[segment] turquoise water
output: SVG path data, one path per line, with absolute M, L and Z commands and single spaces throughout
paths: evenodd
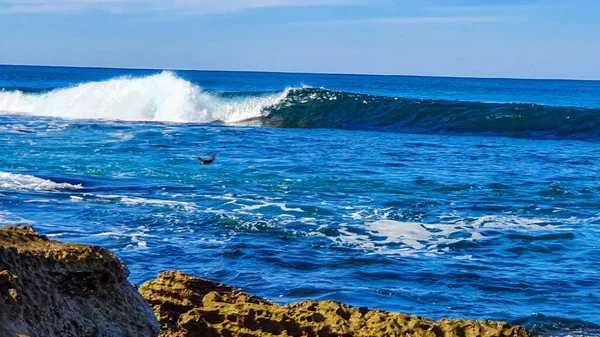
M 170 268 L 217 280 L 284 304 L 308 298 L 340 300 L 353 304 L 436 317 L 496 318 L 526 325 L 539 335 L 599 335 L 600 307 L 600 82 L 257 73 L 130 70 L 0 66 L 0 140 L 3 144 L 0 162 L 0 224 L 27 223 L 55 239 L 101 245 L 110 248 L 130 266 L 132 282 L 139 284 Z M 214 164 L 200 166 L 196 158 L 218 153 Z

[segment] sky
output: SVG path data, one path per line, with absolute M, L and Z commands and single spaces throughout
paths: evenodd
M 600 1 L 594 0 L 276 0 L 0 0 L 0 64 L 15 64 L 174 69 L 267 71 L 480 77 L 600 79 Z

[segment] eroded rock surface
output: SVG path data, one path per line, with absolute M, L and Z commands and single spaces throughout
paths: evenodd
M 388 336 L 433 337 L 528 337 L 528 333 L 523 327 L 513 326 L 505 322 L 443 319 L 439 321 L 435 321 L 410 315 L 351 307 L 334 301 L 306 301 L 285 306 L 274 304 L 266 300 L 246 294 L 236 289 L 182 273 L 169 271 L 161 273 L 157 279 L 148 282 L 140 287 L 140 291 L 155 311 L 161 325 L 160 337 L 189 337 L 196 336 L 219 337 L 255 337 L 288 336 L 301 337 L 365 337 Z
M 158 324 L 153 313 L 133 285 L 127 282 L 129 272 L 125 265 L 107 249 L 92 246 L 57 242 L 35 232 L 31 226 L 16 226 L 0 228 L 0 336 L 80 336 L 157 336 Z

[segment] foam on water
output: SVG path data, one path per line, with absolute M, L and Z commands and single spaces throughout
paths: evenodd
M 27 222 L 27 220 L 21 217 L 17 216 L 12 213 L 5 210 L 0 210 L 0 225 L 6 226 L 11 225 L 21 224 L 22 223 Z
M 58 183 L 50 180 L 44 179 L 30 175 L 17 174 L 8 172 L 0 172 L 0 188 L 4 189 L 19 190 L 53 191 L 69 189 L 81 189 L 84 187 L 80 184 L 75 185 L 67 183 Z
M 132 139 L 135 137 L 134 134 L 130 133 L 118 132 L 112 132 L 114 133 L 110 133 L 107 135 L 115 139 L 113 139 L 106 142 L 124 142 Z
M 558 226 L 542 219 L 528 219 L 511 216 L 484 216 L 470 220 L 458 220 L 453 223 L 445 223 L 429 224 L 414 222 L 404 222 L 386 219 L 368 222 L 361 229 L 355 226 L 345 225 L 338 231 L 342 235 L 330 238 L 339 244 L 353 247 L 379 254 L 409 256 L 423 254 L 428 256 L 443 255 L 449 250 L 448 245 L 463 241 L 474 241 L 485 240 L 487 237 L 484 231 L 491 230 L 511 231 L 519 233 L 539 232 L 540 231 L 552 233 L 570 231 L 570 228 Z M 470 255 L 457 258 L 470 259 Z
M 20 91 L 0 91 L 0 111 L 12 113 L 73 119 L 85 119 L 195 123 L 205 123 L 218 121 L 231 123 L 261 116 L 263 109 L 276 104 L 287 96 L 289 89 L 277 94 L 246 97 L 237 97 L 225 98 L 204 91 L 198 86 L 179 77 L 173 72 L 165 71 L 158 74 L 140 78 L 122 77 L 99 82 L 90 82 L 71 87 L 38 94 L 24 93 Z
M 103 203 L 110 203 L 112 200 L 122 204 L 135 206 L 137 205 L 144 206 L 165 207 L 169 207 L 175 209 L 182 209 L 186 211 L 193 211 L 197 210 L 197 205 L 192 202 L 148 198 L 120 195 L 101 195 L 87 194 L 87 193 L 82 196 L 71 196 L 72 201 L 87 201 Z

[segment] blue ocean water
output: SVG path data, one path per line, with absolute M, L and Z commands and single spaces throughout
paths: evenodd
M 106 246 L 123 259 L 131 270 L 130 280 L 138 284 L 155 277 L 160 270 L 177 269 L 225 283 L 284 304 L 308 298 L 330 299 L 435 318 L 458 317 L 500 319 L 524 325 L 541 335 L 600 335 L 600 81 L 527 80 L 189 71 L 176 71 L 0 66 L 0 224 L 28 223 L 54 239 Z M 196 158 L 218 154 L 214 164 L 201 166 Z

